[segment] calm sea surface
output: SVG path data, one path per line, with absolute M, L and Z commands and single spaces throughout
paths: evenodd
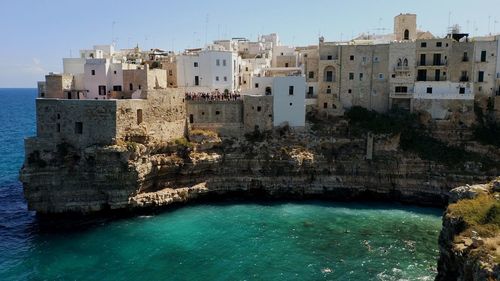
M 28 211 L 22 195 L 22 187 L 18 180 L 18 171 L 23 161 L 23 138 L 35 135 L 34 110 L 35 89 L 0 89 L 0 221 L 0 280 L 269 280 L 433 280 L 438 252 L 437 240 L 441 224 L 441 210 L 403 206 L 394 204 L 327 203 L 314 201 L 301 203 L 242 203 L 206 204 L 181 208 L 158 215 L 122 219 L 73 232 L 40 232 L 34 213 Z

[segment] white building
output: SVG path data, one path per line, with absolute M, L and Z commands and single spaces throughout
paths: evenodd
M 415 90 L 413 96 L 414 99 L 420 99 L 443 100 L 474 100 L 474 92 L 473 83 L 467 82 L 462 82 L 438 81 L 440 82 L 432 81 L 422 81 L 420 82 L 415 82 Z
M 277 127 L 287 124 L 291 127 L 305 127 L 305 115 L 306 111 L 305 104 L 305 98 L 306 86 L 305 77 L 301 76 L 289 76 L 267 77 L 254 77 L 253 81 L 252 88 L 242 93 L 244 95 L 273 95 L 273 126 Z
M 224 91 L 236 91 L 239 87 L 239 81 L 240 61 L 236 52 L 228 51 L 221 48 L 218 50 L 202 50 L 191 52 L 187 52 L 177 56 L 177 85 L 180 87 L 185 87 L 187 91 L 193 91 L 204 90 L 211 91 L 215 90 Z

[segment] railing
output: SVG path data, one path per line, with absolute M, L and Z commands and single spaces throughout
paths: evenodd
M 467 76 L 464 76 L 460 77 L 460 82 L 469 82 L 469 77 Z
M 394 71 L 408 71 L 410 70 L 409 66 L 396 66 L 394 69 Z

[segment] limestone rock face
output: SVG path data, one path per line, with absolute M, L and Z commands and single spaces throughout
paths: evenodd
M 489 179 L 487 174 L 465 174 L 402 152 L 397 147 L 398 138 L 380 137 L 372 160 L 366 160 L 366 139 L 318 137 L 308 133 L 290 133 L 260 140 L 232 139 L 221 139 L 216 135 L 200 131 L 189 135 L 190 141 L 185 140 L 169 143 L 153 142 L 148 140 L 121 142 L 111 146 L 94 146 L 78 149 L 63 144 L 55 146 L 33 140 L 26 143 L 27 149 L 26 161 L 21 171 L 21 178 L 29 208 L 41 214 L 85 214 L 111 210 L 128 210 L 145 207 L 165 206 L 177 202 L 186 202 L 195 198 L 211 195 L 235 194 L 253 196 L 347 200 L 356 199 L 380 199 L 441 206 L 447 204 L 448 192 L 451 188 L 470 182 Z M 473 191 L 463 191 L 467 194 Z
M 484 193 L 488 191 L 489 187 L 485 184 L 481 184 L 479 185 L 468 185 L 462 186 L 455 188 L 450 191 L 449 203 L 455 203 L 459 201 L 459 200 L 468 199 L 473 199 L 477 197 L 480 193 Z
M 479 281 L 500 280 L 500 265 L 497 261 L 500 260 L 500 237 L 498 220 L 491 223 L 497 224 L 496 232 L 491 226 L 487 227 L 483 238 L 476 225 L 471 225 L 468 218 L 463 215 L 457 215 L 453 210 L 453 205 L 449 206 L 443 217 L 443 226 L 439 238 L 440 257 L 438 263 L 438 275 L 435 280 L 458 280 L 463 281 L 470 280 Z M 498 201 L 499 203 L 500 199 L 494 188 L 498 184 L 498 179 L 488 184 L 484 184 L 468 186 L 463 186 L 456 188 L 451 191 L 450 204 L 462 204 L 468 202 L 481 196 L 488 196 L 492 202 Z M 472 209 L 477 211 L 477 205 Z

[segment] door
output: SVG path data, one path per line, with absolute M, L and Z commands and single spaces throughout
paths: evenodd
M 195 76 L 195 86 L 199 86 L 199 76 Z
M 440 81 L 440 70 L 438 69 L 436 70 L 435 71 L 435 81 Z

